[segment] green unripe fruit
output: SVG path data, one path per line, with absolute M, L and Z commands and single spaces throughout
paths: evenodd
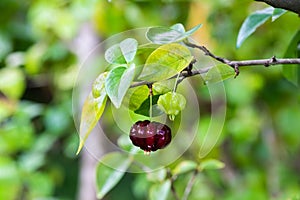
M 157 102 L 158 105 L 160 109 L 164 111 L 168 116 L 169 114 L 170 120 L 174 121 L 176 115 L 178 115 L 180 111 L 181 111 L 185 108 L 186 102 L 185 97 L 182 95 L 178 93 L 174 92 L 169 92 L 165 94 L 160 96 Z

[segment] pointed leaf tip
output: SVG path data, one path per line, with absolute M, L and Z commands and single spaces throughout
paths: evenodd
M 107 99 L 107 95 L 104 87 L 105 79 L 107 75 L 107 71 L 99 75 L 94 82 L 92 91 L 89 94 L 84 103 L 82 110 L 81 117 L 79 134 L 80 136 L 80 142 L 77 150 L 76 155 L 78 155 L 82 149 L 86 140 L 93 129 L 102 115 L 106 104 Z

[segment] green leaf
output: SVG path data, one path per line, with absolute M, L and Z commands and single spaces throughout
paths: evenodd
M 166 180 L 166 181 L 159 183 L 155 184 L 150 188 L 150 192 L 149 197 L 150 195 L 150 200 L 166 200 L 168 196 L 168 194 L 171 188 L 171 182 L 170 180 Z
M 207 73 L 204 78 L 204 79 L 206 82 L 207 83 L 216 83 L 225 80 L 229 78 L 231 78 L 235 76 L 235 72 L 233 68 L 225 64 L 220 64 L 211 68 Z
M 90 93 L 85 101 L 82 109 L 80 127 L 80 143 L 76 154 L 79 154 L 87 138 L 97 123 L 103 113 L 106 103 L 107 99 L 107 95 L 104 87 L 105 81 L 106 75 L 107 77 L 107 72 L 104 72 L 99 75 L 95 81 L 93 86 L 93 90 Z
M 175 75 L 180 72 L 187 67 L 190 62 L 192 61 L 193 57 L 188 49 L 184 46 L 176 43 L 168 44 L 163 45 L 151 53 L 146 62 L 142 72 L 139 77 L 139 79 L 144 80 L 150 82 L 161 81 L 169 78 Z
M 185 33 L 184 33 L 182 37 L 184 38 L 182 39 L 184 39 L 190 36 L 200 28 L 202 27 L 202 24 L 200 24 L 196 26 L 191 29 Z
M 107 77 L 105 81 L 105 85 L 106 91 L 110 99 L 116 108 L 119 108 L 125 95 L 131 84 L 134 77 L 135 69 L 135 65 L 131 64 L 129 68 L 128 68 L 121 66 L 113 69 L 109 72 Z
M 164 168 L 157 170 L 147 173 L 147 180 L 154 182 L 160 182 L 164 181 L 167 176 L 167 170 Z
M 119 152 L 114 152 L 108 154 L 103 157 L 97 167 L 96 172 L 97 195 L 97 198 L 102 199 L 111 189 L 115 187 L 120 180 L 121 180 L 131 163 L 131 159 L 127 157 Z
M 292 65 L 284 65 L 282 66 L 282 70 L 284 77 L 296 86 L 298 86 L 300 81 L 299 78 L 300 73 L 299 66 L 300 65 L 294 64 Z M 300 42 L 300 29 L 295 35 L 291 41 L 286 52 L 285 53 L 284 57 L 289 58 L 299 58 L 300 56 L 300 50 L 298 46 Z
M 137 110 L 133 111 L 137 114 L 139 114 L 145 116 L 149 116 L 150 102 L 150 97 L 148 97 L 140 106 Z M 153 117 L 158 116 L 163 114 L 163 111 L 158 107 L 157 102 L 159 98 L 160 95 L 153 95 L 152 98 L 152 115 Z
M 135 151 L 139 150 L 139 148 L 135 147 L 132 143 L 128 135 L 124 134 L 120 136 L 117 141 L 118 146 L 125 151 L 133 153 Z
M 172 173 L 173 175 L 177 175 L 185 173 L 196 169 L 197 167 L 197 163 L 193 162 L 195 161 L 186 160 L 181 162 L 174 168 L 174 169 Z
M 150 41 L 155 44 L 166 44 L 170 43 L 177 42 L 179 38 L 181 38 L 182 33 L 176 30 L 166 27 L 152 27 L 154 28 L 149 28 L 146 34 L 147 39 Z
M 149 28 L 146 34 L 147 39 L 153 43 L 158 44 L 166 44 L 170 43 L 179 42 L 185 39 L 190 36 L 202 26 L 201 24 L 198 25 L 194 27 L 190 30 L 186 32 L 185 32 L 184 28 L 182 24 L 176 24 L 171 27 L 155 27 Z
M 200 164 L 199 167 L 199 171 L 210 169 L 220 169 L 224 168 L 225 164 L 222 162 L 218 160 L 212 159 L 205 159 L 207 160 L 203 160 Z
M 143 85 L 138 87 L 132 88 L 130 88 L 127 92 L 125 96 L 123 101 L 126 106 L 127 104 L 129 109 L 134 111 L 138 109 L 144 101 L 148 98 L 149 94 L 149 88 L 145 85 Z
M 272 19 L 272 23 L 274 21 L 287 12 L 288 11 L 280 8 L 275 8 L 273 12 Z
M 268 20 L 273 14 L 274 9 L 273 7 L 269 7 L 262 10 L 257 11 L 248 16 L 244 22 L 243 23 L 239 31 L 238 37 L 237 39 L 237 43 L 236 45 L 238 49 L 241 46 L 245 39 L 247 39 L 257 28 Z
M 135 56 L 137 51 L 138 43 L 135 39 L 131 38 L 130 38 L 123 40 L 120 44 L 120 48 L 123 55 L 127 63 L 128 63 L 132 62 Z
M 169 79 L 167 80 L 159 81 L 154 83 L 152 86 L 153 90 L 153 94 L 162 94 L 172 91 L 174 89 L 175 81 L 177 80 L 173 79 Z
M 115 44 L 105 51 L 105 55 L 104 55 L 107 62 L 111 64 L 126 64 L 126 61 L 123 55 L 119 44 Z
M 182 95 L 178 93 L 174 92 L 169 92 L 165 94 L 160 96 L 157 102 L 158 105 L 161 110 L 162 110 L 172 118 L 169 119 L 174 120 L 175 116 L 179 114 L 179 112 L 183 110 L 185 108 L 186 102 L 185 97 Z
M 183 24 L 179 23 L 172 25 L 170 28 L 177 31 L 181 33 L 185 33 L 185 26 L 184 28 Z
M 21 69 L 17 68 L 4 68 L 0 70 L 0 91 L 4 93 L 7 97 L 14 99 L 16 99 L 20 98 L 24 91 L 25 87 L 25 78 L 23 74 Z

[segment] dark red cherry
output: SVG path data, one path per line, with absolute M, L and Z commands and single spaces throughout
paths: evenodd
M 171 135 L 171 130 L 167 125 L 157 122 L 151 122 L 148 120 L 144 120 L 146 121 L 139 121 L 137 122 L 131 127 L 130 132 L 130 138 L 132 142 L 134 145 L 139 147 L 146 152 L 155 151 L 158 149 L 161 149 L 167 146 L 171 141 L 172 136 Z

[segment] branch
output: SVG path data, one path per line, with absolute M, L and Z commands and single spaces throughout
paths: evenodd
M 274 55 L 272 58 L 268 59 L 247 60 L 237 61 L 232 61 L 228 59 L 217 56 L 212 53 L 204 46 L 200 46 L 186 41 L 185 44 L 190 47 L 192 48 L 196 48 L 204 52 L 205 55 L 211 57 L 216 60 L 224 64 L 226 64 L 234 69 L 236 73 L 236 76 L 239 75 L 239 67 L 243 66 L 247 66 L 262 65 L 266 67 L 268 67 L 272 65 L 287 64 L 300 64 L 300 58 L 289 58 L 277 59 Z
M 267 3 L 267 4 L 277 8 L 282 8 L 293 12 L 296 13 L 300 16 L 300 1 L 298 0 L 254 0 L 257 1 L 263 2 Z
M 245 60 L 237 61 L 231 60 L 221 57 L 217 56 L 212 53 L 204 46 L 194 44 L 187 41 L 185 41 L 185 45 L 189 47 L 194 48 L 201 50 L 204 54 L 205 55 L 210 57 L 218 61 L 231 67 L 235 70 L 236 76 L 239 75 L 239 67 L 249 66 L 262 65 L 266 67 L 268 67 L 272 65 L 291 64 L 300 64 L 300 58 L 283 58 L 279 59 L 274 56 L 268 59 Z M 203 68 L 195 70 L 190 70 L 182 71 L 179 76 L 178 82 L 182 81 L 186 78 L 197 75 L 206 73 L 212 68 L 210 67 L 206 68 Z M 154 84 L 155 82 L 140 81 L 140 82 L 133 83 L 130 87 L 132 88 L 144 85 Z M 177 76 L 179 75 L 176 75 L 170 78 L 171 79 L 177 78 Z M 191 64 L 192 64 L 196 61 L 192 61 Z M 189 69 L 189 66 L 186 68 Z

